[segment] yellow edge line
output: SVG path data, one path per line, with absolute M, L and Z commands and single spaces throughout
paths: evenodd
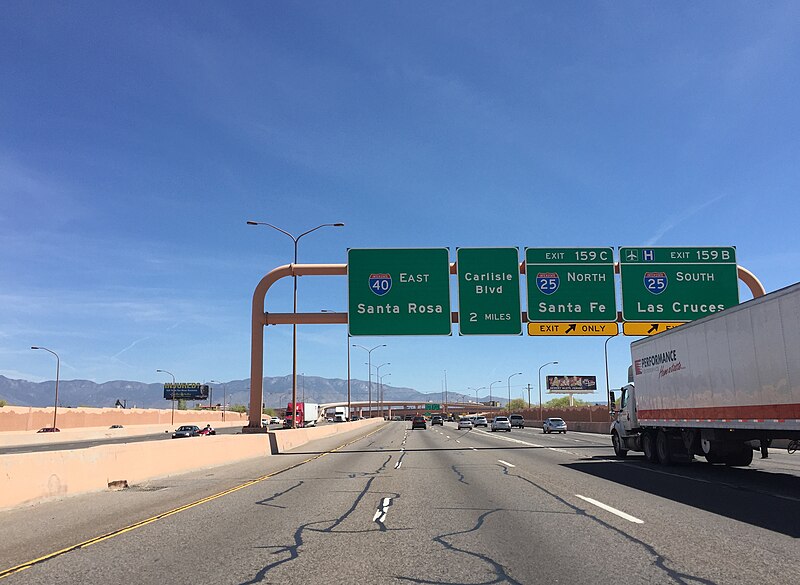
M 25 570 L 31 567 L 75 550 L 85 548 L 147 525 L 162 519 L 176 514 L 264 481 L 270 478 L 283 473 L 340 450 L 356 442 L 364 439 L 381 430 L 386 425 L 381 425 L 380 427 L 369 433 L 337 447 L 277 471 L 273 472 L 188 504 L 184 505 L 108 533 L 59 550 L 10 568 L 0 571 L 0 579 Z

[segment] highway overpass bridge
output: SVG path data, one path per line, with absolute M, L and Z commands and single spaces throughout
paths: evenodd
M 498 406 L 488 406 L 481 403 L 471 402 L 458 402 L 452 401 L 444 403 L 436 403 L 424 401 L 385 401 L 381 402 L 355 401 L 350 400 L 352 414 L 363 417 L 377 416 L 378 417 L 385 416 L 389 417 L 422 414 L 451 414 L 455 415 L 466 414 L 491 414 L 502 412 L 505 408 Z M 321 404 L 320 408 L 322 412 L 332 411 L 337 407 L 347 407 L 347 401 L 340 401 Z

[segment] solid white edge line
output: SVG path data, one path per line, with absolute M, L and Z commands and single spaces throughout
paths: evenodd
M 587 502 L 607 511 L 633 523 L 639 524 L 643 524 L 644 521 L 626 513 L 591 498 L 576 494 L 575 496 Z
M 516 466 L 510 463 L 503 460 L 498 459 L 499 462 L 511 468 L 515 468 Z

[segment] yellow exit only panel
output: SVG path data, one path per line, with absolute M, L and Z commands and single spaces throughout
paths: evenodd
M 531 322 L 528 325 L 528 335 L 533 336 L 614 336 L 619 334 L 618 324 L 615 322 Z

